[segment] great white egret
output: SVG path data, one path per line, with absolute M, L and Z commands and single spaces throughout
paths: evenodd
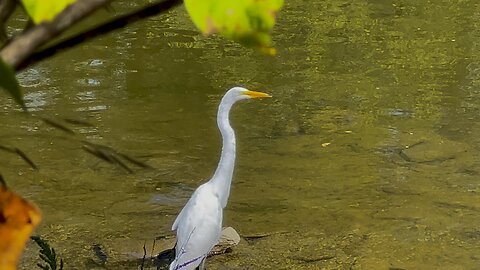
M 174 222 L 172 228 L 176 233 L 175 259 L 170 265 L 169 270 L 193 270 L 197 268 L 204 269 L 205 260 L 208 254 L 214 246 L 219 240 L 221 234 L 223 211 L 227 204 L 234 167 L 236 149 L 235 134 L 229 122 L 229 113 L 232 105 L 238 101 L 246 99 L 255 98 L 271 97 L 270 95 L 259 92 L 251 91 L 241 87 L 235 87 L 227 91 L 220 103 L 217 116 L 217 123 L 223 139 L 223 145 L 220 160 L 217 168 L 212 178 L 207 182 L 198 187 L 179 214 Z

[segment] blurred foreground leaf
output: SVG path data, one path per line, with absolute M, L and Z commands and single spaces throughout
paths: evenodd
M 24 248 L 25 243 L 33 230 L 40 221 L 41 217 L 39 210 L 34 206 L 16 194 L 7 190 L 7 189 L 3 181 L 0 184 L 0 263 L 0 269 L 5 270 L 15 270 L 17 262 Z
M 24 110 L 26 109 L 22 96 L 19 85 L 16 79 L 15 74 L 15 73 L 11 67 L 9 66 L 0 58 L 0 88 L 1 88 L 5 89 Z
M 206 35 L 217 33 L 241 43 L 242 44 L 251 47 L 255 47 L 268 54 L 275 54 L 275 49 L 271 47 L 271 43 L 270 32 L 274 25 L 277 12 L 279 11 L 283 4 L 283 0 L 206 0 L 202 1 L 194 0 L 184 0 L 187 10 L 196 26 Z
M 50 21 L 52 20 L 69 5 L 75 2 L 77 0 L 21 0 L 24 6 L 26 11 L 31 18 L 35 24 L 38 24 L 45 21 Z

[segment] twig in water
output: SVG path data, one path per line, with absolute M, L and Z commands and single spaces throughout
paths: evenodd
M 155 248 L 156 240 L 154 237 L 151 251 L 150 257 L 154 258 L 153 257 L 153 253 Z M 1 174 L 0 176 L 1 178 Z
M 143 252 L 144 252 L 142 260 L 141 267 L 140 269 L 142 270 L 144 269 L 144 265 L 146 257 L 146 249 L 145 244 L 146 246 L 145 241 L 143 247 Z

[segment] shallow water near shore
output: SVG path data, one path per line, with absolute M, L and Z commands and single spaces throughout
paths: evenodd
M 228 88 L 238 85 L 273 94 L 272 99 L 246 101 L 235 106 L 230 117 L 237 136 L 238 156 L 231 196 L 225 212 L 225 226 L 233 226 L 244 239 L 231 252 L 210 258 L 206 264 L 211 269 L 479 269 L 480 214 L 480 49 L 479 4 L 475 1 L 403 1 L 294 1 L 286 2 L 273 35 L 278 54 L 274 59 L 220 38 L 205 38 L 196 31 L 183 8 L 133 25 L 64 53 L 18 74 L 33 116 L 22 114 L 5 94 L 0 95 L 0 145 L 20 147 L 40 168 L 36 172 L 17 156 L 0 151 L 0 171 L 12 189 L 34 202 L 42 209 L 44 219 L 37 232 L 51 244 L 65 261 L 65 269 L 138 269 L 144 245 L 149 256 L 171 245 L 171 224 L 181 208 L 197 186 L 210 178 L 215 168 L 221 146 L 215 120 L 218 102 Z M 133 173 L 93 156 L 83 149 L 84 141 L 104 145 L 147 164 L 152 168 L 142 168 L 123 160 Z M 38 261 L 37 248 L 29 244 L 22 260 L 20 269 L 33 269 Z M 51 119 L 70 128 L 76 135 L 71 135 L 42 121 L 39 117 Z M 126 12 L 137 4 L 112 3 L 117 13 Z M 75 123 L 64 119 L 82 120 Z

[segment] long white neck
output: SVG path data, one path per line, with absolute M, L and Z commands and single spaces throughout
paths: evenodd
M 210 181 L 216 189 L 216 191 L 222 204 L 222 207 L 226 207 L 230 191 L 231 181 L 232 181 L 236 152 L 236 144 L 234 132 L 229 122 L 229 113 L 232 106 L 235 101 L 226 100 L 222 100 L 217 116 L 217 123 L 222 137 L 223 143 L 221 155 L 219 163 L 214 175 Z

